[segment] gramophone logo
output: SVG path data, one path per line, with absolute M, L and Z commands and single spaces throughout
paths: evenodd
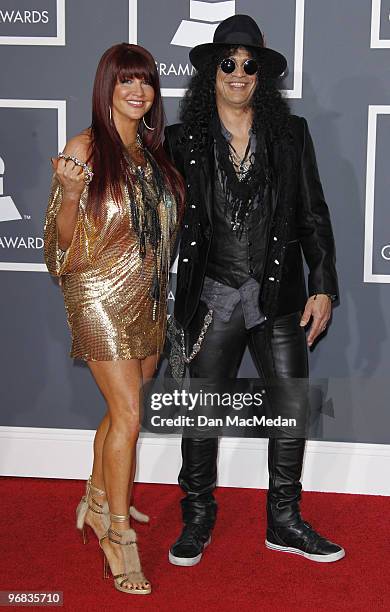
M 215 30 L 220 22 L 235 14 L 236 6 L 236 0 L 229 0 L 214 2 L 199 0 L 190 0 L 190 20 L 182 20 L 179 26 L 171 41 L 172 45 L 181 46 L 191 48 L 199 44 L 210 42 L 213 38 Z
M 12 221 L 22 219 L 22 217 L 19 212 L 11 196 L 7 195 L 4 195 L 4 183 L 5 165 L 3 160 L 0 156 L 0 222 L 7 221 Z

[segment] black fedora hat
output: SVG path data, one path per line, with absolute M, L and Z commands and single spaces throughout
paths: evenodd
M 210 52 L 219 46 L 234 46 L 238 45 L 253 49 L 265 59 L 267 67 L 271 75 L 275 77 L 282 75 L 286 69 L 287 65 L 287 60 L 283 55 L 278 52 L 264 46 L 264 39 L 260 29 L 254 20 L 249 15 L 233 15 L 220 23 L 215 31 L 212 43 L 207 43 L 196 46 L 189 53 L 190 60 L 193 66 L 197 69 L 206 62 Z

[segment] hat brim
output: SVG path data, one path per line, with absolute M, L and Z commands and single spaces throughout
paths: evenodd
M 269 72 L 273 77 L 279 77 L 284 73 L 287 67 L 287 59 L 280 53 L 267 47 L 263 47 L 238 43 L 236 43 L 240 46 L 255 50 L 257 54 L 263 57 L 266 61 Z M 190 51 L 189 56 L 192 65 L 198 70 L 203 63 L 207 62 L 207 58 L 216 47 L 237 46 L 233 43 L 206 43 L 196 46 Z

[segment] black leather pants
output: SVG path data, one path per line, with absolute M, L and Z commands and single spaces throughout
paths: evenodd
M 259 375 L 267 387 L 267 382 L 276 378 L 295 378 L 306 379 L 308 375 L 308 364 L 305 331 L 299 325 L 301 312 L 275 318 L 271 341 L 266 342 L 264 325 L 246 331 L 241 302 L 236 307 L 229 322 L 224 322 L 215 315 L 205 337 L 200 351 L 190 364 L 190 378 L 201 378 L 216 382 L 220 379 L 236 378 L 247 344 Z M 182 466 L 179 476 L 179 483 L 186 495 L 182 502 L 183 522 L 200 522 L 212 527 L 215 521 L 217 508 L 213 493 L 217 477 L 218 437 L 209 438 L 203 437 L 182 437 Z M 305 438 L 270 438 L 268 449 L 269 485 L 267 511 L 269 524 L 287 525 L 296 523 L 299 519 L 300 481 L 305 443 Z M 271 392 L 271 401 L 284 404 L 283 411 L 286 415 L 290 410 L 295 414 L 299 411 L 300 395 L 294 394 L 290 397 L 288 389 Z M 207 307 L 201 302 L 189 329 L 189 343 L 190 347 L 197 339 Z

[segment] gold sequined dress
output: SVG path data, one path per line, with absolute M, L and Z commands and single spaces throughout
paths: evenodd
M 54 174 L 52 183 L 44 230 L 44 244 L 45 260 L 50 273 L 60 278 L 72 340 L 71 357 L 86 360 L 101 360 L 106 361 L 135 358 L 140 359 L 161 352 L 165 337 L 167 304 L 166 295 L 171 252 L 176 233 L 176 207 L 174 198 L 162 198 L 157 207 L 161 229 L 161 239 L 156 258 L 151 247 L 148 243 L 143 261 L 139 254 L 139 240 L 132 226 L 129 191 L 123 186 L 123 198 L 120 205 L 109 196 L 105 196 L 97 221 L 87 208 L 88 186 L 84 189 L 80 201 L 77 220 L 71 244 L 65 252 L 59 249 L 57 236 L 56 217 L 62 201 L 63 188 Z M 160 275 L 160 298 L 156 303 L 151 293 L 156 259 Z M 140 197 L 140 189 L 135 185 L 134 193 Z

